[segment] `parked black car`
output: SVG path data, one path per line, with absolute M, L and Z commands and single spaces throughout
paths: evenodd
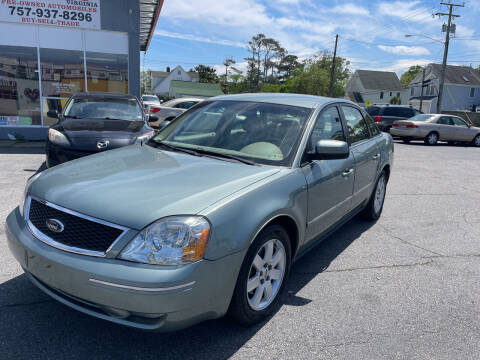
M 154 135 L 154 131 L 148 124 L 140 102 L 135 96 L 123 94 L 101 93 L 77 93 L 69 99 L 60 115 L 55 109 L 48 112 L 49 117 L 58 118 L 58 122 L 50 127 L 46 144 L 46 166 L 51 167 L 84 156 L 132 144 L 145 142 Z M 150 116 L 149 121 L 156 121 L 155 116 Z
M 382 105 L 373 105 L 366 108 L 366 110 L 370 116 L 374 119 L 381 131 L 389 133 L 392 126 L 395 121 L 400 120 L 406 120 L 412 117 L 423 113 L 410 106 L 406 105 L 394 105 L 384 104 Z

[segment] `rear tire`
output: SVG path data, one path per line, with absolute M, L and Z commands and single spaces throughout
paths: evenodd
M 383 210 L 383 208 L 388 180 L 386 171 L 382 171 L 382 172 L 377 181 L 375 187 L 368 204 L 362 213 L 362 217 L 366 220 L 375 221 L 379 219 Z
M 250 247 L 244 260 L 239 274 L 229 309 L 228 314 L 234 321 L 244 326 L 250 326 L 263 320 L 272 314 L 279 307 L 279 299 L 284 289 L 289 274 L 291 263 L 291 248 L 289 236 L 283 227 L 276 225 L 271 225 L 262 230 Z
M 426 145 L 432 146 L 436 145 L 439 139 L 439 137 L 437 133 L 435 132 L 430 132 L 426 137 L 424 141 Z

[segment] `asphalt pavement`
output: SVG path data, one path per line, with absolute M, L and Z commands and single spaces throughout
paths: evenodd
M 28 149 L 0 147 L 0 358 L 5 359 L 138 359 L 313 359 L 479 359 L 480 348 L 480 148 L 440 145 L 432 148 L 419 143 L 408 144 L 396 143 L 394 164 L 382 217 L 376 224 L 354 219 L 294 265 L 279 311 L 265 323 L 246 329 L 224 319 L 209 321 L 179 332 L 170 334 L 146 333 L 121 327 L 74 311 L 52 300 L 30 284 L 9 252 L 4 231 L 5 217 L 17 205 L 22 195 L 25 181 L 43 165 L 44 157 L 41 147 Z

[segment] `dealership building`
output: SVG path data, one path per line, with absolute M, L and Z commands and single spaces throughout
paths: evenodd
M 140 94 L 140 51 L 147 51 L 154 29 L 162 8 L 163 0 L 38 0 L 34 1 L 10 0 L 0 0 L 0 140 L 16 138 L 21 139 L 40 140 L 46 138 L 47 128 L 57 121 L 47 116 L 49 110 L 61 110 L 70 96 L 78 91 L 93 91 Z

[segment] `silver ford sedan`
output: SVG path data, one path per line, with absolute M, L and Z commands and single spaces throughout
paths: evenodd
M 146 144 L 134 145 L 76 160 L 37 174 L 27 182 L 23 203 L 8 216 L 6 230 L 10 250 L 35 285 L 53 298 L 81 312 L 120 324 L 146 330 L 170 331 L 228 314 L 243 325 L 251 325 L 270 315 L 277 307 L 293 262 L 358 213 L 371 220 L 378 219 L 381 214 L 393 160 L 393 140 L 389 134 L 381 133 L 370 117 L 354 103 L 343 100 L 292 94 L 244 94 L 209 99 L 180 116 Z
M 471 144 L 476 147 L 480 147 L 480 128 L 472 126 L 459 117 L 451 115 L 433 114 L 421 114 L 413 117 L 407 120 L 395 121 L 390 132 L 392 136 L 399 137 L 407 144 L 412 140 L 424 140 L 425 144 L 430 145 L 436 145 L 438 141 L 446 141 L 450 143 L 461 142 Z

